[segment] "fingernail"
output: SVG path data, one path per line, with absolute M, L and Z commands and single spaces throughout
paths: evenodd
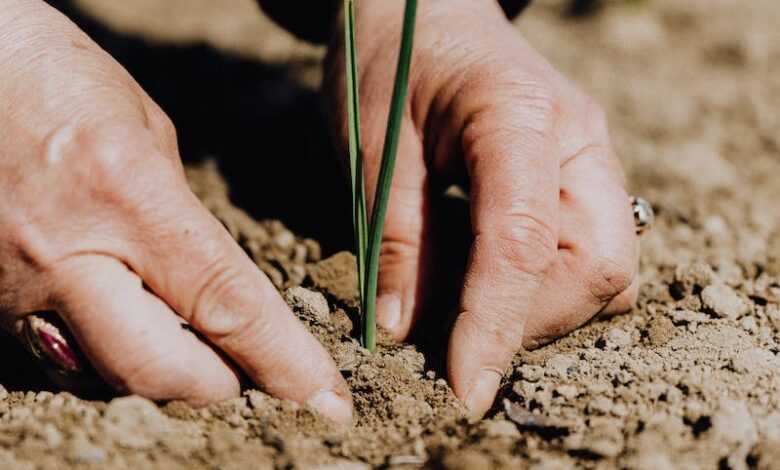
M 482 417 L 492 404 L 494 400 L 499 387 L 502 376 L 497 371 L 490 369 L 482 369 L 477 375 L 465 397 L 464 403 L 472 418 L 478 419 Z
M 340 424 L 352 424 L 353 414 L 352 404 L 347 400 L 340 396 L 332 390 L 321 390 L 313 395 L 306 404 L 315 409 L 325 416 Z
M 392 294 L 382 294 L 377 301 L 377 311 L 378 323 L 386 329 L 393 332 L 399 327 L 401 319 L 401 302 L 399 296 Z

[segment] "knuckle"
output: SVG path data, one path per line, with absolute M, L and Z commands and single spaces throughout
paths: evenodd
M 503 229 L 496 231 L 495 240 L 499 256 L 507 261 L 513 268 L 534 278 L 541 278 L 551 269 L 557 258 L 557 238 L 553 230 L 546 224 L 537 218 L 529 215 L 516 215 L 508 217 Z
M 175 142 L 177 139 L 177 133 L 175 125 L 168 115 L 155 103 L 149 99 L 146 109 L 146 114 L 152 128 L 156 130 L 160 136 L 170 141 Z
M 19 277 L 22 269 L 38 272 L 44 271 L 54 265 L 58 258 L 57 249 L 52 242 L 38 224 L 33 222 L 35 215 L 20 209 L 15 209 L 2 215 L 0 222 L 5 227 L 0 242 L 0 265 L 0 281 L 6 288 L 8 282 Z
M 469 108 L 465 118 L 460 139 L 467 165 L 472 170 L 478 159 L 489 161 L 499 161 L 516 155 L 523 149 L 527 153 L 534 153 L 546 147 L 555 134 L 564 106 L 558 93 L 549 85 L 541 84 L 532 80 L 508 79 L 487 90 L 465 91 L 462 98 Z M 525 149 L 516 147 L 521 144 Z
M 419 252 L 419 248 L 416 243 L 406 238 L 386 238 L 382 242 L 380 253 L 381 269 L 386 270 L 414 261 L 418 256 Z
M 587 270 L 586 279 L 588 290 L 592 297 L 602 303 L 608 302 L 629 289 L 635 277 L 635 272 L 630 263 L 607 257 L 599 257 L 591 263 Z
M 123 208 L 135 206 L 142 199 L 145 192 L 151 192 L 170 182 L 172 168 L 166 164 L 165 158 L 157 158 L 159 153 L 156 147 L 154 138 L 148 130 L 136 123 L 120 120 L 80 129 L 76 134 L 68 150 L 74 159 L 85 159 L 82 169 L 77 176 L 77 181 L 87 188 L 93 198 Z
M 235 341 L 250 331 L 254 338 L 271 336 L 265 332 L 269 328 L 262 316 L 251 313 L 241 306 L 246 303 L 246 292 L 256 292 L 257 288 L 246 281 L 246 275 L 224 258 L 219 259 L 206 269 L 200 277 L 202 281 L 196 283 L 198 287 L 191 306 L 185 309 L 185 318 L 194 328 L 203 333 L 216 342 Z M 268 299 L 266 294 L 252 299 L 249 304 Z M 260 308 L 254 311 L 264 311 Z

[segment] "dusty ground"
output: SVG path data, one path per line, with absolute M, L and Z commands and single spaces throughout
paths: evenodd
M 488 420 L 468 424 L 445 382 L 426 366 L 425 358 L 409 346 L 383 344 L 377 354 L 369 357 L 350 338 L 354 285 L 349 255 L 340 254 L 322 261 L 318 243 L 293 235 L 279 222 L 257 222 L 228 202 L 228 190 L 210 164 L 189 170 L 194 189 L 281 289 L 295 310 L 332 352 L 354 392 L 358 418 L 354 429 L 336 429 L 303 408 L 249 390 L 243 398 L 197 411 L 176 402 L 160 407 L 137 397 L 88 402 L 63 393 L 25 391 L 23 384 L 10 393 L 0 386 L 0 468 L 322 468 L 553 468 L 780 468 L 780 233 L 778 212 L 780 152 L 780 7 L 775 0 L 658 0 L 654 2 L 611 3 L 599 16 L 575 20 L 564 18 L 556 1 L 540 2 L 518 25 L 550 59 L 607 107 L 618 152 L 625 160 L 632 189 L 655 203 L 661 220 L 643 242 L 641 304 L 632 315 L 592 324 L 539 351 L 520 354 Z M 114 15 L 115 26 L 140 32 L 133 12 L 109 12 L 108 1 L 82 0 L 99 14 Z M 242 43 L 235 32 L 200 34 L 183 26 L 174 39 L 198 37 L 229 48 Z M 292 41 L 301 48 L 304 62 L 320 53 Z

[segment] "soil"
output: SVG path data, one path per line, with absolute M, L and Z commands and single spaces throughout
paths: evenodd
M 780 468 L 780 231 L 776 205 L 780 191 L 780 61 L 780 5 L 774 0 L 689 0 L 657 0 L 653 2 L 608 2 L 600 13 L 584 18 L 567 18 L 562 2 L 540 1 L 519 20 L 519 27 L 557 66 L 605 105 L 610 118 L 616 149 L 625 162 L 632 191 L 653 201 L 659 217 L 655 228 L 643 238 L 640 303 L 632 314 L 592 323 L 545 348 L 518 354 L 492 411 L 481 422 L 469 422 L 435 364 L 414 347 L 382 340 L 377 354 L 368 354 L 352 339 L 356 288 L 353 256 L 290 231 L 281 220 L 258 221 L 238 206 L 233 187 L 219 176 L 219 166 L 210 160 L 189 166 L 188 174 L 194 190 L 279 288 L 300 318 L 332 353 L 354 393 L 357 420 L 353 428 L 338 428 L 304 407 L 250 389 L 240 398 L 198 410 L 177 402 L 159 405 L 135 396 L 87 401 L 66 393 L 53 393 L 15 379 L 0 387 L 0 468 L 29 469 L 96 468 L 274 468 L 362 469 L 367 468 L 588 468 L 609 469 Z M 135 32 L 129 5 L 151 3 L 126 1 L 128 12 L 112 11 L 114 27 Z M 174 38 L 154 36 L 155 41 L 197 37 L 220 46 L 242 43 L 195 32 Z M 109 1 L 80 0 L 96 16 L 107 15 Z M 310 66 L 291 60 L 296 71 Z M 19 366 L 6 360 L 0 371 Z M 291 177 L 290 192 L 301 189 Z M 300 234 L 320 238 L 314 231 Z

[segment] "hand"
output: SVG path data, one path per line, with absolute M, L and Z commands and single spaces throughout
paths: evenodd
M 27 313 L 56 310 L 73 333 L 89 360 L 105 380 L 118 389 L 157 399 L 182 399 L 199 404 L 239 395 L 239 375 L 231 364 L 235 364 L 270 394 L 308 403 L 339 422 L 351 420 L 351 400 L 345 383 L 325 350 L 300 324 L 270 283 L 189 190 L 178 154 L 175 131 L 167 117 L 118 64 L 59 13 L 38 0 L 5 1 L 0 12 L 0 99 L 0 194 L 0 323 L 13 332 Z M 208 343 L 182 327 L 183 321 L 202 334 Z
M 598 313 L 613 314 L 630 310 L 637 296 L 638 242 L 620 163 L 611 149 L 604 111 L 558 74 L 505 19 L 495 0 L 420 1 L 410 89 L 382 248 L 378 309 L 379 322 L 400 339 L 406 338 L 434 289 L 430 279 L 447 273 L 428 273 L 436 267 L 429 256 L 440 243 L 436 236 L 431 189 L 463 180 L 469 186 L 473 240 L 457 319 L 449 341 L 448 366 L 452 388 L 476 416 L 484 413 L 493 401 L 502 376 L 516 350 L 542 345 L 581 325 Z M 380 161 L 401 27 L 403 1 L 365 0 L 359 3 L 357 18 L 361 93 L 368 195 L 373 195 Z M 335 108 L 344 107 L 343 57 L 336 45 L 330 74 Z

